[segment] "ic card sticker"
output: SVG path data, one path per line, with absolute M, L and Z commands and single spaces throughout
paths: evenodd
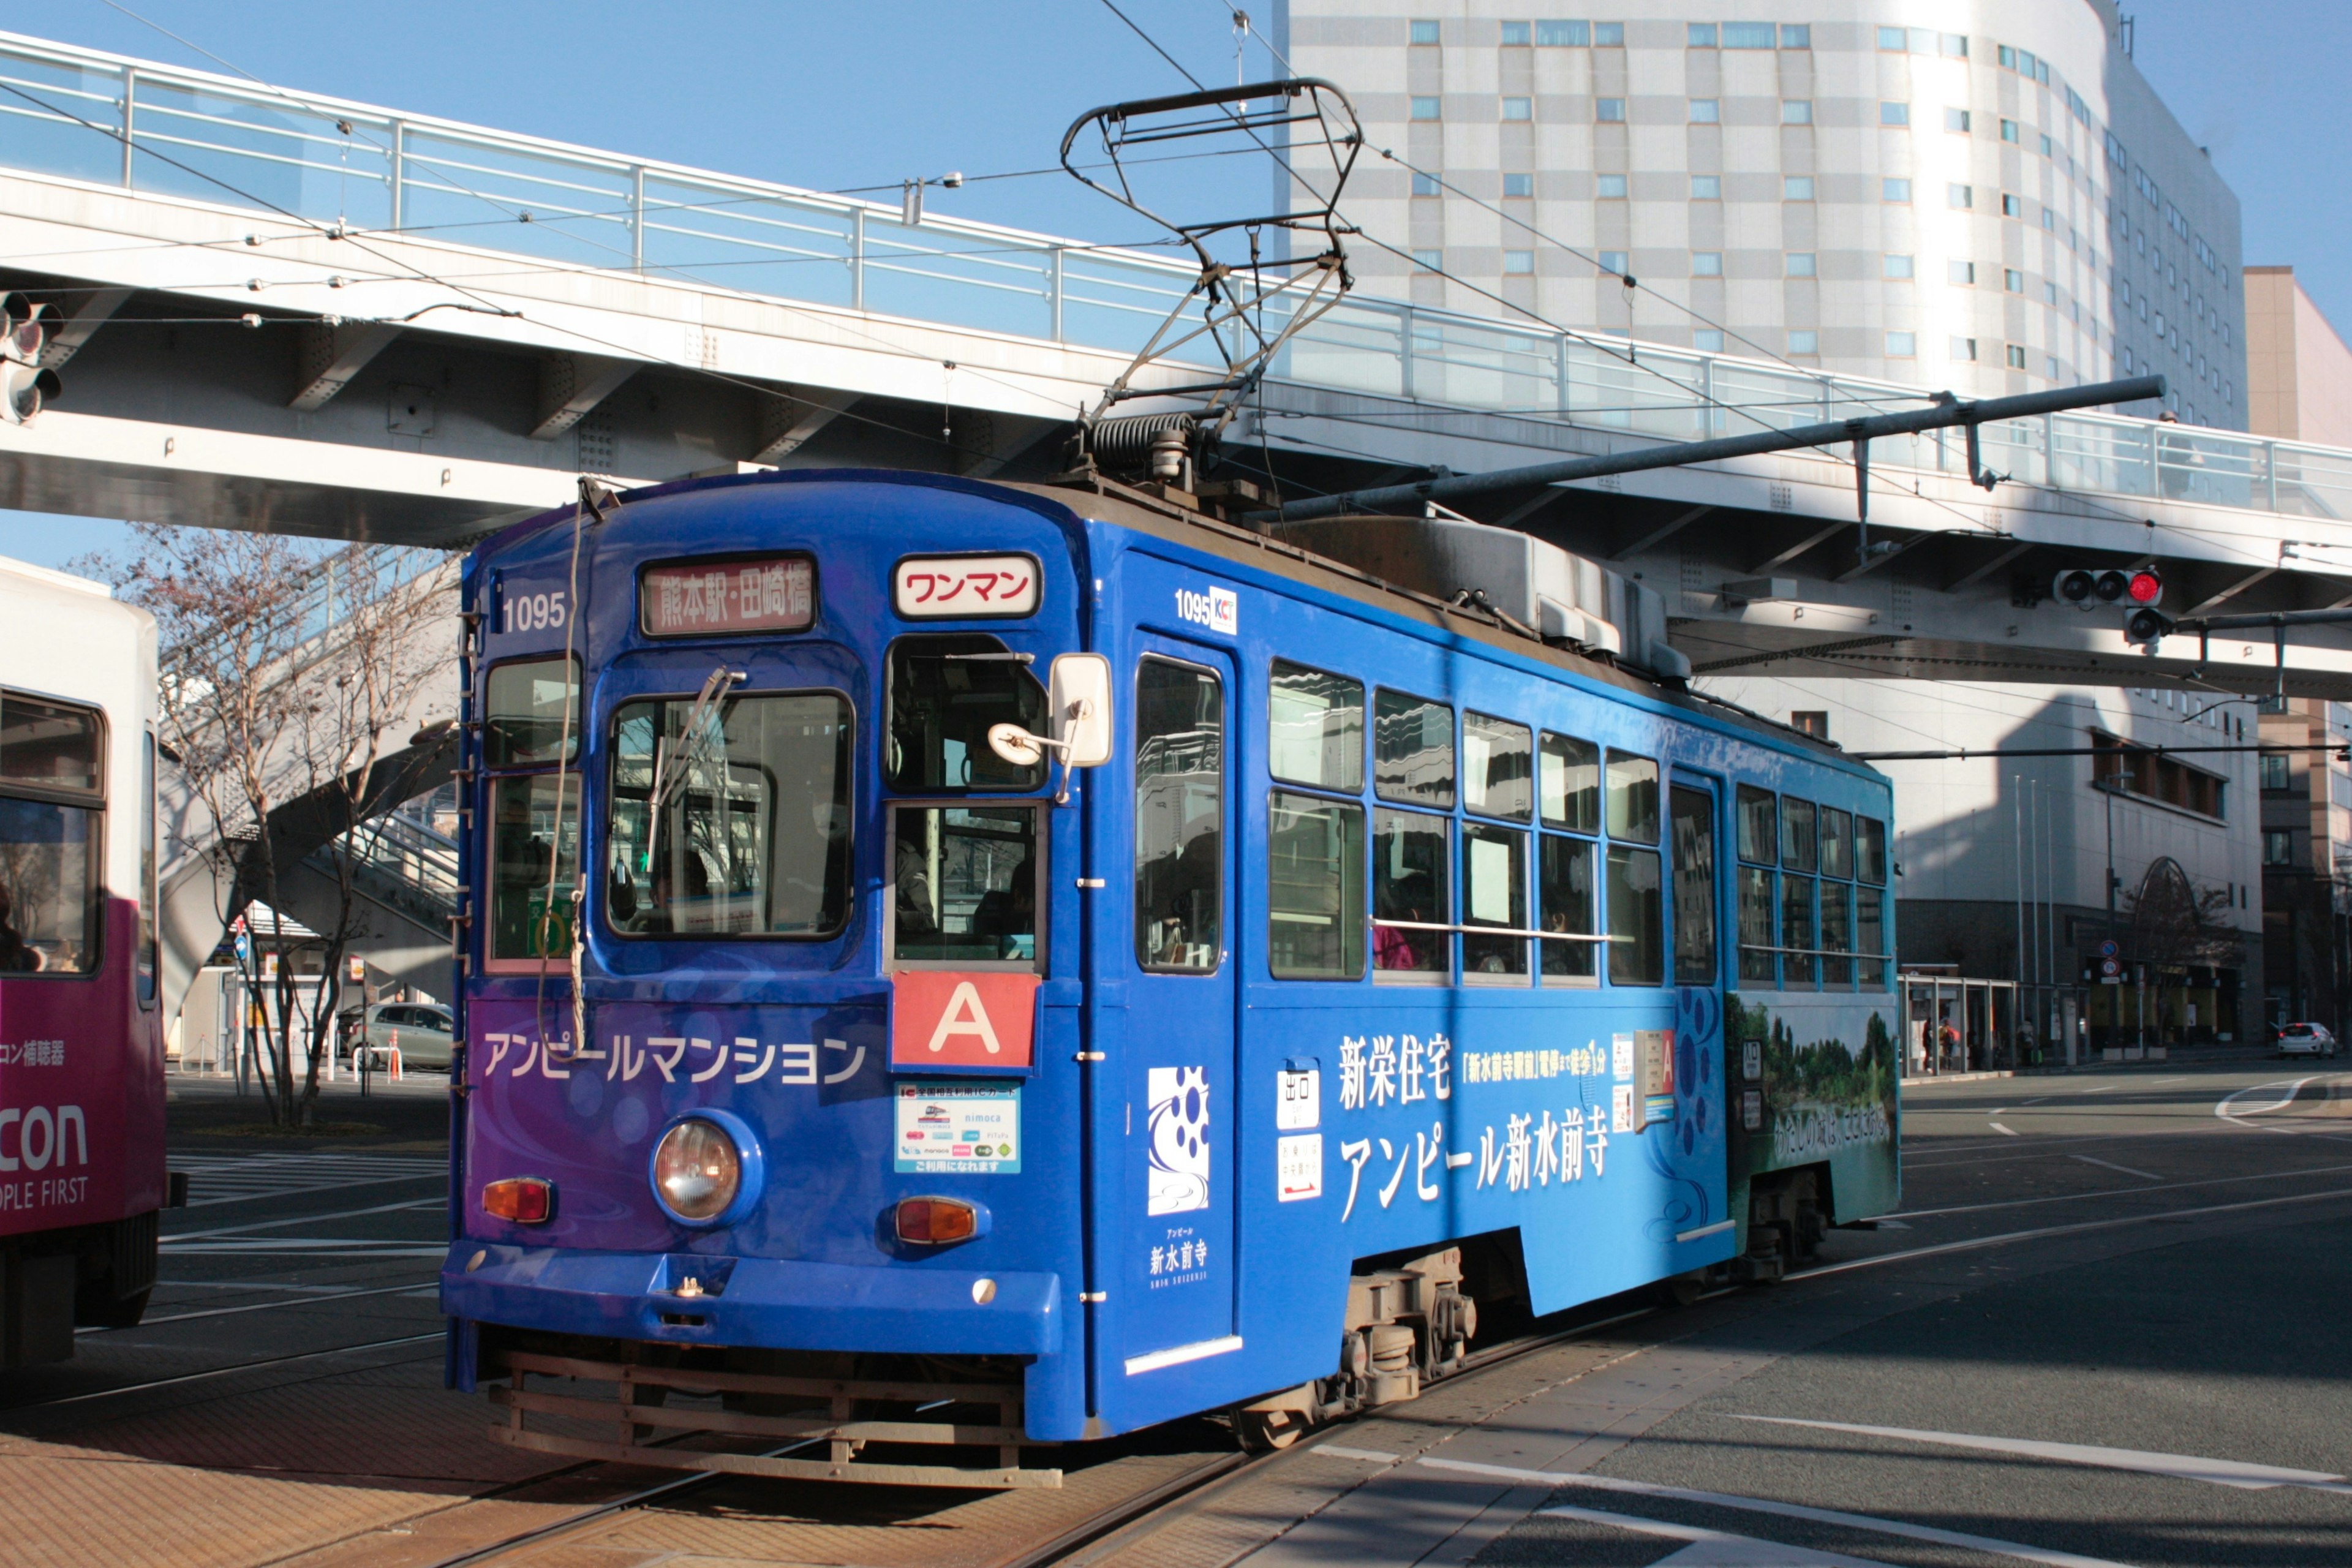
M 895 1087 L 895 1171 L 903 1173 L 1013 1174 L 1021 1171 L 1020 1088 L 1016 1085 L 902 1082 Z
M 1287 1202 L 1318 1198 L 1322 1195 L 1322 1139 L 1319 1132 L 1279 1137 L 1277 1146 L 1278 1201 Z
M 1634 1036 L 1629 1033 L 1612 1034 L 1612 1063 L 1614 1079 L 1620 1082 L 1628 1082 L 1633 1079 L 1634 1072 Z
M 1309 1068 L 1302 1070 L 1280 1069 L 1277 1074 L 1276 1130 L 1286 1131 L 1310 1130 L 1319 1127 L 1319 1068 Z

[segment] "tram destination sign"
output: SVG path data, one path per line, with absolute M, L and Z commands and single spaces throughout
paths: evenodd
M 1039 563 L 1025 552 L 905 557 L 897 563 L 893 577 L 894 607 L 900 617 L 910 619 L 961 619 L 1028 616 L 1035 614 L 1042 601 Z
M 646 566 L 640 577 L 640 624 L 647 637 L 698 637 L 760 632 L 799 632 L 813 625 L 815 603 L 815 567 L 812 558 L 797 554 L 677 562 Z

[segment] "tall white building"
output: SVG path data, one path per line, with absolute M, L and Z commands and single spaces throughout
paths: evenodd
M 1333 79 L 1356 103 L 1371 146 L 1345 200 L 1347 215 L 1397 252 L 1355 244 L 1350 259 L 1364 290 L 1472 312 L 1528 312 L 1552 323 L 1989 396 L 2155 371 L 2169 379 L 2168 409 L 2187 423 L 2248 427 L 2246 303 L 2238 200 L 2131 63 L 2129 26 L 2105 0 L 1608 0 L 1608 10 L 1547 14 L 1532 0 L 1284 0 L 1275 38 L 1297 73 Z M 1885 763 L 1897 790 L 1899 948 L 1905 961 L 2042 984 L 2031 1013 L 2041 1036 L 2069 1015 L 2091 1020 L 2094 1043 L 2130 1043 L 2147 1018 L 2158 1038 L 2244 1033 L 2260 1022 L 2261 818 L 2253 761 L 2242 753 L 2131 761 L 2136 745 L 2238 743 L 2257 737 L 2252 708 L 2158 692 L 1886 682 L 1714 681 L 1717 693 L 1862 751 L 2115 746 L 2117 757 Z M 2080 982 L 2108 937 L 2111 873 L 2118 947 L 2165 969 L 2158 995 Z M 2198 910 L 2197 962 L 2183 962 L 2182 900 Z
M 2128 27 L 2111 0 L 1609 0 L 1610 9 L 1567 16 L 1531 9 L 1537 0 L 1279 0 L 1275 40 L 1297 73 L 1333 79 L 1355 100 L 1373 148 L 1349 190 L 1348 215 L 1407 257 L 1360 245 L 1351 259 L 1364 289 L 1469 311 L 1524 310 L 1556 323 L 1990 395 L 2155 371 L 2171 379 L 2170 406 L 2186 422 L 2246 427 L 2244 304 L 2237 199 L 2131 63 Z

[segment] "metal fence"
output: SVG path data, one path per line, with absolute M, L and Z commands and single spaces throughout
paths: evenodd
M 287 216 L 324 227 L 414 237 L 562 269 L 614 268 L 745 293 L 1116 352 L 1135 352 L 1193 282 L 1190 267 L 1148 255 L 936 216 L 908 226 L 897 207 L 685 169 L 8 37 L 0 37 L 0 165 Z M 1931 395 L 1920 388 L 1353 296 L 1293 342 L 1276 369 L 1280 380 L 1485 411 L 1516 412 L 1666 439 L 1690 439 L 1924 405 Z M 2336 520 L 2352 517 L 2352 452 L 2103 415 L 2064 414 L 1985 429 L 1985 462 L 2022 483 Z M 1964 473 L 1958 441 L 1924 438 L 1874 448 L 1877 465 Z M 1214 345 L 1202 339 L 1183 353 L 1205 363 Z

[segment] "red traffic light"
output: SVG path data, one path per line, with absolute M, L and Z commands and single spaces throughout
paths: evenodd
M 2142 568 L 2131 574 L 2127 585 L 2126 595 L 2131 603 L 2139 606 L 2152 606 L 2160 602 L 2163 592 L 2163 584 L 2160 574 L 2151 569 Z

